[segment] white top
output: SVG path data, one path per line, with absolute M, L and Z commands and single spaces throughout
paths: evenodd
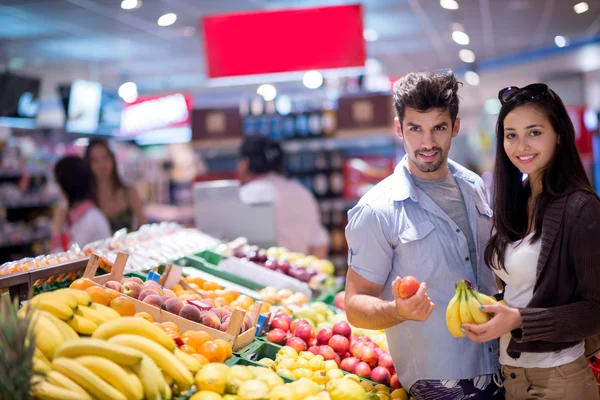
M 531 243 L 533 232 L 521 241 L 513 243 L 508 245 L 505 254 L 505 270 L 496 271 L 496 273 L 506 284 L 504 298 L 511 307 L 522 308 L 527 307 L 533 296 L 533 291 L 536 280 L 537 265 L 541 247 L 541 240 Z M 507 349 L 512 335 L 508 333 L 500 337 L 500 364 L 505 365 L 526 368 L 549 368 L 564 365 L 578 359 L 584 352 L 584 341 L 570 348 L 559 351 L 547 353 L 529 353 L 525 352 L 516 360 L 507 355 Z
M 241 186 L 240 191 L 240 197 L 243 202 L 248 204 L 265 203 L 273 203 L 275 212 L 275 229 L 277 237 L 277 245 L 286 248 L 291 251 L 308 254 L 310 248 L 327 244 L 329 239 L 327 231 L 322 227 L 318 204 L 312 194 L 302 185 L 294 181 L 289 180 L 278 174 L 268 174 Z
M 102 212 L 97 207 L 93 207 L 88 210 L 80 217 L 73 221 L 69 227 L 69 237 L 70 245 L 76 243 L 81 247 L 82 247 L 89 243 L 99 240 L 109 238 L 112 234 L 108 220 Z

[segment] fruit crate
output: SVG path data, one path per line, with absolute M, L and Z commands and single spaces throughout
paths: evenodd
M 265 285 L 259 283 L 239 276 L 233 273 L 223 270 L 216 265 L 210 263 L 203 258 L 192 255 L 183 258 L 177 261 L 178 264 L 194 268 L 214 276 L 228 281 L 255 291 L 259 291 L 265 288 Z
M 209 263 L 213 265 L 218 265 L 223 257 L 218 253 L 214 252 L 210 250 L 205 250 L 201 252 L 194 255 L 197 257 L 199 257 L 205 260 Z
M 273 360 L 275 360 L 277 354 L 282 347 L 282 346 L 276 344 L 265 340 L 255 340 L 253 343 L 243 349 L 238 353 L 241 358 L 247 359 L 253 361 L 257 361 L 266 358 Z

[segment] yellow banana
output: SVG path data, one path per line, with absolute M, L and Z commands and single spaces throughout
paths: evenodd
M 136 388 L 141 388 L 141 383 L 139 383 L 139 379 L 135 375 L 134 379 L 138 380 L 138 385 L 133 384 L 131 383 L 129 374 L 120 366 L 114 362 L 103 357 L 95 356 L 84 356 L 73 359 L 88 369 L 123 393 L 128 400 L 142 400 L 144 396 L 143 390 L 137 391 Z
M 500 300 L 499 302 L 498 300 L 498 303 L 503 305 L 507 307 L 509 307 L 508 303 L 504 300 Z
M 32 387 L 32 393 L 36 399 L 45 400 L 93 400 L 87 393 L 83 394 L 54 385 L 46 381 L 43 381 L 36 384 Z
M 49 292 L 42 293 L 33 297 L 30 301 L 33 306 L 43 303 L 47 303 L 56 304 L 56 303 L 63 304 L 67 306 L 73 310 L 76 310 L 78 306 L 77 300 L 72 296 L 66 293 L 57 291 Z
M 193 374 L 197 373 L 202 367 L 202 364 L 197 359 L 182 351 L 176 348 L 174 352 L 175 357 Z
M 85 335 L 92 335 L 97 328 L 99 326 L 90 320 L 79 315 L 74 315 L 72 319 L 68 323 L 70 327 L 80 334 Z
M 59 289 L 53 292 L 55 293 L 64 293 L 75 298 L 75 299 L 79 305 L 88 306 L 92 305 L 92 299 L 89 293 L 83 290 L 72 289 L 68 288 Z
M 41 359 L 37 357 L 33 357 L 32 362 L 32 368 L 33 372 L 39 374 L 44 375 L 48 375 L 48 372 L 49 374 L 51 370 L 51 366 L 50 364 L 45 362 Z
M 100 325 L 108 320 L 108 318 L 106 318 L 99 312 L 89 307 L 85 306 L 79 306 L 79 307 L 75 314 L 86 318 L 94 323 L 99 326 Z
M 171 353 L 173 352 L 176 347 L 175 343 L 165 331 L 146 320 L 135 317 L 123 317 L 117 320 L 111 320 L 101 325 L 94 333 L 92 337 L 100 339 L 107 340 L 115 336 L 123 334 L 129 334 L 144 337 L 159 344 Z
M 121 318 L 120 314 L 116 311 L 108 307 L 101 304 L 96 303 L 92 303 L 90 307 L 92 310 L 96 311 L 102 315 L 106 320 L 112 320 Z
M 165 400 L 171 400 L 172 398 L 172 391 L 171 387 L 167 384 L 165 384 L 164 394 L 163 392 L 162 397 Z
M 474 291 L 466 289 L 465 292 L 467 298 L 467 302 L 471 314 L 475 323 L 478 324 L 483 324 L 489 321 L 489 316 L 480 309 L 481 304 L 475 298 L 472 293 Z
M 52 370 L 47 377 L 47 381 L 52 384 L 74 392 L 80 393 L 83 396 L 89 396 L 89 394 L 80 386 L 72 380 L 61 373 L 57 371 Z
M 50 320 L 40 313 L 36 313 L 34 317 L 33 326 L 33 333 L 36 346 L 46 358 L 48 361 L 52 360 L 56 349 L 63 343 L 64 339 L 61 333 L 55 325 Z
M 161 374 L 163 378 L 167 384 L 168 385 L 173 385 L 175 383 L 172 377 L 168 375 L 163 371 L 161 371 Z
M 72 319 L 74 315 L 74 311 L 68 306 L 62 303 L 56 302 L 57 303 L 50 302 L 50 299 L 45 301 L 38 301 L 37 303 L 31 304 L 31 309 L 34 310 L 39 311 L 39 310 L 48 312 L 58 318 L 62 320 L 68 321 Z
M 181 391 L 187 391 L 194 382 L 194 377 L 186 367 L 169 351 L 155 342 L 151 340 L 141 336 L 125 334 L 112 337 L 109 342 L 119 344 L 137 349 L 150 357 L 156 364 L 160 368 L 174 379 Z
M 132 390 L 136 393 L 140 394 L 142 399 L 144 396 L 144 388 L 140 379 L 134 372 L 131 368 L 132 367 L 123 367 L 123 368 L 127 374 L 128 383 L 134 387 L 130 390 Z
M 73 341 L 65 343 L 56 349 L 56 357 L 60 357 L 73 358 L 86 355 L 93 356 L 100 356 L 108 359 L 122 365 L 129 366 L 137 365 L 141 362 L 143 354 L 138 351 L 127 347 L 109 343 L 98 339 L 84 338 L 77 341 Z
M 462 293 L 461 289 L 457 287 L 454 297 L 450 301 L 447 308 L 446 313 L 446 323 L 449 331 L 454 337 L 459 338 L 464 337 L 464 334 L 461 330 L 461 321 L 459 311 L 460 301 Z
M 96 398 L 103 400 L 128 400 L 122 393 L 99 377 L 91 371 L 80 364 L 71 359 L 61 357 L 53 360 L 53 369 L 61 373 L 74 381 Z
M 34 352 L 34 357 L 37 358 L 38 358 L 49 366 L 51 365 L 50 361 L 48 360 L 44 354 L 40 351 L 38 347 L 35 347 Z
M 79 336 L 71 326 L 66 322 L 45 311 L 37 311 L 37 313 L 41 313 L 51 321 L 58 329 L 61 333 L 63 337 L 64 341 L 75 340 L 79 339 Z
M 161 388 L 166 385 L 161 372 L 157 366 L 148 356 L 144 355 L 140 363 L 131 367 L 133 372 L 137 375 L 143 387 L 145 398 L 147 400 L 162 400 Z
M 461 298 L 459 308 L 460 319 L 462 324 L 474 323 L 473 317 L 472 317 L 467 300 L 466 293 L 467 289 L 463 282 L 460 283 L 461 289 Z
M 491 305 L 496 304 L 498 303 L 495 298 L 486 295 L 478 292 L 476 290 L 472 290 L 472 293 L 477 301 L 482 305 Z

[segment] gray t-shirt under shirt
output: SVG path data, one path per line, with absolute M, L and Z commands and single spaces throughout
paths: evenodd
M 476 277 L 477 275 L 476 262 L 477 258 L 475 241 L 472 232 L 468 218 L 467 209 L 461 192 L 453 176 L 450 172 L 446 178 L 439 180 L 425 180 L 412 175 L 413 180 L 416 186 L 428 195 L 456 224 L 466 237 L 470 254 L 470 261 Z

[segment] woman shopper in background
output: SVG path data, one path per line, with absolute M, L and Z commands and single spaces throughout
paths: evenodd
M 132 231 L 147 223 L 143 210 L 143 206 L 137 190 L 132 187 L 127 187 L 122 181 L 119 175 L 115 155 L 110 149 L 107 141 L 95 139 L 90 141 L 85 153 L 84 159 L 88 164 L 93 174 L 93 184 L 92 189 L 95 202 L 108 219 L 113 233 L 123 228 Z
M 593 190 L 577 151 L 574 128 L 560 97 L 544 84 L 533 84 L 523 88 L 509 87 L 500 91 L 499 98 L 502 104 L 497 126 L 497 149 L 494 179 L 494 233 L 485 251 L 485 260 L 505 286 L 504 298 L 510 306 L 496 305 L 484 306 L 482 311 L 494 313 L 494 318 L 482 325 L 465 324 L 463 328 L 467 337 L 480 343 L 500 338 L 500 357 L 507 399 L 545 399 L 584 400 L 599 399 L 598 388 L 585 356 L 595 349 L 586 348 L 586 339 L 596 337 L 600 331 L 600 216 L 600 200 Z

